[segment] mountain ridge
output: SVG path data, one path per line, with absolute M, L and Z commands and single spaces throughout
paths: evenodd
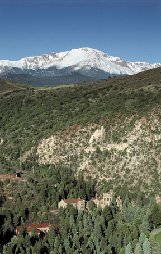
M 7 79 L 13 79 L 20 82 L 28 83 L 34 85 L 38 84 L 37 79 L 44 78 L 43 84 L 50 85 L 56 83 L 70 83 L 87 81 L 92 80 L 103 79 L 115 75 L 132 75 L 146 70 L 155 68 L 161 66 L 161 64 L 159 63 L 152 64 L 144 62 L 132 62 L 124 60 L 118 57 L 114 57 L 96 49 L 88 48 L 80 48 L 78 49 L 74 49 L 67 51 L 56 53 L 45 54 L 40 56 L 36 56 L 23 58 L 17 61 L 0 60 L 0 77 Z M 79 79 L 79 77 L 75 78 L 71 77 L 73 74 L 73 72 L 76 77 L 76 74 L 84 76 Z M 30 78 L 26 81 L 23 75 L 28 75 Z M 68 75 L 67 82 L 63 77 Z M 56 82 L 53 78 L 57 77 Z

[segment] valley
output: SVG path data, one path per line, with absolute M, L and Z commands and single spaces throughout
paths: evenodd
M 154 254 L 160 253 L 159 235 L 155 236 L 149 232 L 160 225 L 161 217 L 161 159 L 160 155 L 161 135 L 161 67 L 129 76 L 115 77 L 83 84 L 64 85 L 53 87 L 34 87 L 21 85 L 14 82 L 1 80 L 0 93 L 0 207 L 0 235 L 2 242 L 0 249 L 4 253 L 29 254 L 88 253 L 98 253 L 125 254 L 129 251 L 135 251 L 139 248 L 146 254 L 144 246 L 150 246 Z M 83 210 L 80 211 L 69 204 L 64 209 L 59 207 L 60 201 L 64 202 L 83 199 Z M 103 208 L 98 206 L 91 200 L 97 200 L 101 203 L 100 196 L 107 197 L 110 192 L 111 203 L 105 201 Z M 116 206 L 115 197 L 119 197 L 123 206 Z M 48 234 L 45 230 L 49 230 Z
M 91 177 L 109 183 L 102 188 L 108 189 L 112 184 L 120 190 L 126 183 L 133 192 L 137 185 L 144 191 L 151 193 L 158 193 L 160 186 L 160 143 L 161 139 L 160 120 L 160 95 L 161 83 L 156 81 L 161 77 L 161 69 L 159 68 L 128 77 L 116 78 L 99 81 L 95 83 L 87 85 L 51 88 L 45 89 L 23 88 L 13 92 L 9 92 L 0 96 L 1 108 L 0 114 L 1 118 L 0 144 L 1 150 L 1 170 L 5 171 L 7 166 L 9 172 L 15 172 L 14 168 L 19 167 L 20 159 L 23 171 L 27 167 L 30 172 L 32 167 L 32 163 L 38 165 L 69 165 L 74 169 L 76 176 L 80 171 L 86 177 Z

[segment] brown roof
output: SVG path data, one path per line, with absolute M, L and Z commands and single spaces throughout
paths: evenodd
M 38 229 L 42 228 L 49 227 L 52 225 L 49 223 L 35 223 L 33 224 L 28 224 L 26 228 L 29 229 L 33 229 L 40 228 Z
M 25 225 L 26 230 L 29 234 L 30 231 L 31 233 L 33 229 L 35 232 L 36 233 L 40 233 L 41 231 L 41 229 L 48 228 L 52 225 L 49 223 L 33 223 L 35 224 L 31 224 Z M 21 226 L 17 226 L 16 231 L 17 229 L 17 233 L 19 233 L 20 232 L 22 227 Z
M 83 200 L 79 198 L 75 199 L 76 198 L 67 198 L 69 199 L 64 199 L 64 202 L 68 204 L 71 204 L 76 203 L 76 204 L 81 201 Z

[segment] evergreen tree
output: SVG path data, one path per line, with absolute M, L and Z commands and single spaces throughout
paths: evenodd
M 152 254 L 150 243 L 147 237 L 144 241 L 143 246 L 143 253 L 146 254 Z
M 57 236 L 54 241 L 54 254 L 60 253 L 58 252 L 59 250 L 59 246 L 61 245 L 60 238 Z
M 125 254 L 133 254 L 131 243 L 129 243 L 125 248 Z
M 137 196 L 136 203 L 139 207 L 144 205 L 143 199 L 143 195 L 140 191 Z
M 64 244 L 65 250 L 67 254 L 70 254 L 70 243 L 68 239 L 66 239 L 68 238 L 64 239 Z
M 161 208 L 158 204 L 154 204 L 151 210 L 151 215 L 149 217 L 150 223 L 152 228 L 156 228 L 159 224 L 160 226 L 161 218 Z
M 123 208 L 131 206 L 130 205 L 130 201 L 128 196 L 127 194 L 123 203 Z
M 141 248 L 143 247 L 143 244 L 146 238 L 146 236 L 143 232 L 140 234 L 139 241 Z
M 134 251 L 134 254 L 143 254 L 143 251 L 140 245 L 140 243 L 137 243 Z
M 149 219 L 147 215 L 144 215 L 142 222 L 139 228 L 140 228 L 140 232 L 146 233 L 150 230 Z

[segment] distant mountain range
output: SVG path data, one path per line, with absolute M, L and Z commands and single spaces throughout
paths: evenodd
M 81 48 L 77 49 L 71 49 L 73 50 L 58 53 L 54 53 L 46 54 L 41 56 L 29 57 L 23 58 L 17 61 L 0 60 L 0 79 L 14 80 L 18 82 L 25 83 L 37 86 L 52 85 L 63 83 L 78 83 L 86 81 L 102 79 L 106 78 L 110 76 L 119 75 L 132 75 L 143 71 L 161 66 L 161 63 L 156 64 L 152 64 L 144 62 L 132 62 L 126 61 L 118 57 L 114 57 L 107 54 L 96 49 L 88 48 Z

